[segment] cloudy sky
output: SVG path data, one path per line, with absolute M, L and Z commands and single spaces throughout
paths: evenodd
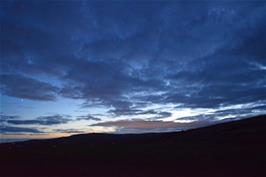
M 61 136 L 76 133 L 102 132 L 123 133 L 134 133 L 183 130 L 239 118 L 265 113 L 266 107 L 266 3 L 262 1 L 185 1 L 170 1 L 166 2 L 150 1 L 117 1 L 113 2 L 93 1 L 10 1 L 0 1 L 1 32 L 0 36 L 1 52 L 0 89 L 1 103 L 0 107 L 1 119 L 0 129 L 2 138 L 41 138 Z

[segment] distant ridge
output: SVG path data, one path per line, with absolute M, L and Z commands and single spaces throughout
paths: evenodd
M 45 140 L 34 140 L 23 142 L 0 144 L 0 175 L 7 177 L 16 176 L 67 176 L 118 177 L 175 177 L 204 177 L 266 177 L 266 115 L 258 116 L 244 119 L 181 132 L 163 133 L 131 134 L 87 134 L 75 135 L 68 137 Z

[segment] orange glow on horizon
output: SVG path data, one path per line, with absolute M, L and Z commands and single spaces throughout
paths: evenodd
M 70 136 L 75 134 L 67 133 L 41 133 L 39 134 L 2 134 L 0 135 L 0 139 L 48 139 L 52 138 L 65 137 Z

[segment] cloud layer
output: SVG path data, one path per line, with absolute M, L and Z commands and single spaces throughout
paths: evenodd
M 67 121 L 71 121 L 67 118 L 62 117 L 64 116 L 59 115 L 56 115 L 52 116 L 44 116 L 38 117 L 34 119 L 30 120 L 21 120 L 17 119 L 7 120 L 7 123 L 17 125 L 21 125 L 19 124 L 25 125 L 30 124 L 37 125 L 35 124 L 40 125 L 50 125 L 63 124 L 69 122 Z
M 260 103 L 260 107 L 254 107 L 238 108 L 233 110 L 227 109 L 226 115 L 244 115 L 254 113 L 262 113 L 265 106 L 266 94 L 266 55 L 264 47 L 266 43 L 265 13 L 266 9 L 266 2 L 215 2 L 211 1 L 197 2 L 92 2 L 88 1 L 70 2 L 57 2 L 13 1 L 11 2 L 1 2 L 1 70 L 0 74 L 1 88 L 1 94 L 15 98 L 32 100 L 44 102 L 49 101 L 57 101 L 63 98 L 83 101 L 83 107 L 90 109 L 101 105 L 107 110 L 104 116 L 99 117 L 87 116 L 77 116 L 77 120 L 86 120 L 103 121 L 100 125 L 110 124 L 108 120 L 104 123 L 104 117 L 116 118 L 121 117 L 141 117 L 151 119 L 156 122 L 144 122 L 152 126 L 166 128 L 163 119 L 175 119 L 177 109 L 199 109 L 214 110 L 209 117 L 222 116 L 220 112 L 222 108 L 237 105 L 252 105 Z M 39 115 L 36 119 L 28 120 L 8 120 L 9 124 L 29 124 L 50 125 L 63 124 L 69 122 L 61 117 L 46 118 Z M 125 121 L 132 129 L 132 121 Z M 207 116 L 199 113 L 191 116 Z

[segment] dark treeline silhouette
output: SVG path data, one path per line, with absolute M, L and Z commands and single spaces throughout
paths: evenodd
M 132 134 L 115 135 L 111 134 L 90 134 L 76 135 L 69 137 L 46 140 L 32 140 L 24 142 L 10 143 L 0 144 L 0 176 L 7 177 L 12 176 L 38 177 L 77 176 L 104 177 L 266 177 L 266 116 L 264 115 L 245 119 L 182 132 L 168 133 Z

